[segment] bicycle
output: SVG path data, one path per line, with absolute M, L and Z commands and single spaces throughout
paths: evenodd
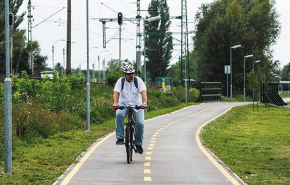
M 125 132 L 125 144 L 127 156 L 127 163 L 130 164 L 131 160 L 132 162 L 133 154 L 133 149 L 136 153 L 135 136 L 135 123 L 133 119 L 133 109 L 141 109 L 141 106 L 137 106 L 133 107 L 128 106 L 128 107 L 121 106 L 117 109 L 121 109 L 128 108 L 128 122 L 126 123 Z

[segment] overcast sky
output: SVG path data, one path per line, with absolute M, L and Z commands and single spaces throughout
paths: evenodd
M 66 6 L 67 0 L 31 0 L 33 8 L 32 11 L 33 19 L 32 28 L 32 39 L 38 41 L 42 49 L 41 54 L 48 56 L 47 64 L 50 68 L 52 65 L 52 47 L 54 44 L 54 64 L 59 63 L 63 64 L 63 50 L 67 42 L 59 40 L 66 40 L 66 20 L 67 10 Z M 106 40 L 113 39 L 107 45 L 106 49 L 103 48 L 102 23 L 91 18 L 117 18 L 117 12 L 122 12 L 126 18 L 133 18 L 137 15 L 136 6 L 136 0 L 89 0 L 89 36 L 90 68 L 92 68 L 92 63 L 96 64 L 96 70 L 98 70 L 98 56 L 103 60 L 105 56 L 107 60 L 119 58 L 119 45 L 118 36 L 112 37 L 118 30 L 119 25 L 115 22 L 107 22 L 106 27 L 108 27 L 106 31 L 107 36 Z M 86 35 L 86 0 L 72 0 L 72 35 L 71 39 L 72 43 L 72 68 L 77 68 L 80 64 L 82 69 L 86 69 L 87 38 Z M 282 26 L 282 30 L 277 43 L 273 48 L 275 50 L 274 55 L 274 60 L 279 60 L 281 63 L 281 68 L 290 62 L 288 55 L 288 44 L 290 41 L 290 18 L 289 14 L 290 4 L 287 0 L 276 0 L 276 9 L 280 16 L 279 20 Z M 122 34 L 122 54 L 121 59 L 136 60 L 136 24 L 129 22 L 124 22 Z M 198 8 L 203 3 L 213 2 L 215 0 L 187 0 L 188 8 L 188 31 L 193 30 L 194 26 L 194 16 Z M 171 16 L 179 16 L 181 12 L 181 0 L 167 0 Z M 180 55 L 180 46 L 176 46 L 172 57 L 171 64 L 177 62 Z M 175 32 L 180 31 L 180 20 L 172 20 L 171 30 Z M 142 10 L 147 10 L 151 0 L 140 0 Z M 24 0 L 21 11 L 27 11 L 28 0 Z M 26 18 L 20 28 L 27 30 L 28 23 Z M 147 13 L 142 11 L 140 16 L 144 17 Z M 180 35 L 173 35 L 175 38 L 180 39 Z M 143 28 L 141 25 L 141 32 L 143 32 Z M 102 52 L 107 49 L 109 52 Z

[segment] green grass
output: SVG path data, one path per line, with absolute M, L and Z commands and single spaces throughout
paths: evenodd
M 245 181 L 248 185 L 265 184 L 271 184 L 275 185 L 280 184 L 290 184 L 290 110 L 285 108 L 274 107 L 267 105 L 259 106 L 259 110 L 253 111 L 252 105 L 245 105 L 247 106 L 235 107 L 228 113 L 209 124 L 204 128 L 201 136 L 206 147 L 207 147 L 217 156 L 235 173 Z
M 248 184 L 290 184 L 290 119 L 290 109 L 259 105 L 259 111 L 252 109 L 252 105 L 243 106 L 234 108 L 228 113 L 206 126 L 201 136 L 206 145 L 228 166 Z M 58 133 L 45 139 L 40 137 L 29 140 L 16 139 L 13 143 L 13 148 L 12 175 L 4 175 L 0 176 L 0 184 L 51 184 L 56 181 L 75 160 L 79 155 L 98 139 L 115 130 L 114 118 L 113 118 L 101 124 L 91 124 L 91 131 L 87 132 L 80 130 Z M 188 103 L 187 105 L 182 104 L 171 108 L 158 109 L 145 114 L 145 118 L 147 119 L 171 112 L 192 104 Z M 4 173 L 4 160 L 0 164 L 0 170 Z
M 102 124 L 92 124 L 90 133 L 83 130 L 78 130 L 60 133 L 51 136 L 46 139 L 42 138 L 36 138 L 32 140 L 26 141 L 19 139 L 13 143 L 13 148 L 12 175 L 4 175 L 0 176 L 0 184 L 51 184 L 57 180 L 66 170 L 71 164 L 75 162 L 76 158 L 92 144 L 98 139 L 115 130 L 114 118 L 110 119 Z M 145 118 L 147 119 L 171 112 L 193 104 L 192 102 L 187 104 L 183 104 L 170 108 L 159 109 L 145 114 Z M 4 161 L 0 166 L 1 171 L 4 171 Z

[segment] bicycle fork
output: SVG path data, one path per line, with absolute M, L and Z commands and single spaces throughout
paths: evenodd
M 136 152 L 135 144 L 134 135 L 135 137 L 134 126 L 131 122 L 130 124 L 127 124 L 125 129 L 126 135 L 127 133 L 129 137 L 125 137 L 125 147 L 130 147 Z

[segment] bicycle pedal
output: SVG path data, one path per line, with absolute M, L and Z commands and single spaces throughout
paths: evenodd
M 132 146 L 132 149 L 136 152 L 137 152 L 137 148 L 134 146 Z

